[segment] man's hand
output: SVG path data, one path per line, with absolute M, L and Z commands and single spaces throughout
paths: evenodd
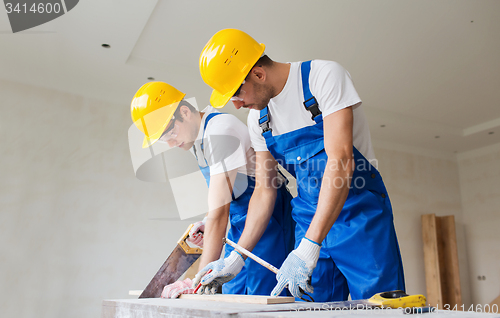
M 204 234 L 207 217 L 206 217 L 201 221 L 197 222 L 193 224 L 193 226 L 190 231 L 187 240 L 197 246 L 202 247 L 203 247 L 203 236 Z
M 202 287 L 196 292 L 199 294 L 215 294 L 218 287 L 234 278 L 241 270 L 245 263 L 244 259 L 237 251 L 233 250 L 227 258 L 218 260 L 210 263 L 201 270 L 195 277 L 193 281 L 193 287 L 196 287 L 201 280 Z M 213 271 L 205 275 L 209 270 Z
M 180 296 L 182 294 L 192 294 L 194 290 L 194 288 L 192 288 L 193 283 L 192 283 L 191 279 L 187 278 L 185 280 L 181 281 L 177 281 L 164 287 L 163 292 L 162 290 L 161 298 L 176 298 Z
M 309 280 L 316 265 L 319 257 L 320 245 L 306 238 L 303 238 L 298 248 L 291 252 L 285 260 L 277 274 L 277 279 L 278 283 L 272 291 L 270 296 L 278 296 L 287 285 L 290 292 L 294 297 L 302 297 L 303 294 L 300 289 L 309 293 L 313 293 L 313 287 L 310 285 Z

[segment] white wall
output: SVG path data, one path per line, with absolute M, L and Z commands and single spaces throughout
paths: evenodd
M 431 152 L 420 149 L 408 149 L 401 146 L 384 144 L 374 148 L 378 164 L 392 202 L 396 228 L 404 265 L 407 292 L 411 294 L 426 294 L 425 273 L 424 269 L 421 215 L 433 213 L 439 216 L 454 215 L 456 226 L 462 297 L 464 303 L 470 305 L 468 266 L 460 193 L 460 188 L 458 172 L 458 165 L 454 155 Z
M 128 291 L 132 289 L 143 289 L 164 261 L 190 222 L 173 221 L 167 218 L 178 218 L 175 208 L 167 199 L 170 190 L 166 184 L 141 182 L 135 178 L 128 149 L 127 132 L 131 123 L 129 105 L 111 104 L 46 89 L 0 81 L 1 116 L 0 121 L 1 147 L 0 168 L 1 173 L 0 190 L 0 309 L 2 317 L 99 317 L 102 299 L 130 298 Z
M 458 155 L 459 164 L 462 204 L 464 213 L 465 232 L 470 270 L 469 274 L 471 285 L 472 303 L 477 304 L 488 304 L 500 294 L 500 161 L 500 144 L 491 146 Z M 484 276 L 485 280 L 479 280 L 477 276 Z

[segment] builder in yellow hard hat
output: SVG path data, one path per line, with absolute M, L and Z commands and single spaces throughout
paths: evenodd
M 348 72 L 336 62 L 319 60 L 289 63 L 277 63 L 264 54 L 265 46 L 240 30 L 227 29 L 217 32 L 208 42 L 201 53 L 199 64 L 202 78 L 213 90 L 210 101 L 218 109 L 231 100 L 236 108 L 249 108 L 248 127 L 253 146 L 256 152 L 257 186 L 251 201 L 260 203 L 250 206 L 245 230 L 238 244 L 251 250 L 259 238 L 261 223 L 251 223 L 253 212 L 261 215 L 272 212 L 274 188 L 260 186 L 260 178 L 267 178 L 273 167 L 280 163 L 297 179 L 298 196 L 293 199 L 293 216 L 296 222 L 296 245 L 278 271 L 277 284 L 270 295 L 278 295 L 287 285 L 293 295 L 300 298 L 302 291 L 311 292 L 316 301 L 345 301 L 350 293 L 353 299 L 364 299 L 384 290 L 405 290 L 401 258 L 394 227 L 391 204 L 385 186 L 377 169 L 368 127 L 358 95 Z M 202 284 L 209 284 L 212 278 L 202 280 Z
M 246 126 L 233 115 L 220 113 L 209 105 L 201 113 L 184 99 L 185 95 L 167 83 L 159 82 L 151 82 L 142 86 L 134 96 L 131 106 L 132 119 L 136 125 L 145 135 L 143 147 L 147 147 L 157 142 L 166 142 L 172 147 L 179 147 L 192 153 L 196 158 L 209 187 L 209 212 L 204 220 L 195 224 L 190 233 L 193 243 L 204 246 L 199 268 L 203 268 L 210 263 L 214 274 L 222 276 L 209 285 L 199 289 L 199 293 L 214 293 L 221 284 L 225 294 L 243 294 L 264 295 L 269 294 L 274 286 L 274 274 L 255 262 L 245 261 L 237 251 L 226 247 L 225 254 L 226 258 L 218 260 L 222 250 L 222 239 L 226 234 L 228 217 L 232 226 L 226 236 L 232 240 L 238 240 L 245 225 L 248 205 L 255 186 L 255 155 Z M 277 179 L 277 194 L 272 213 L 258 221 L 263 223 L 263 239 L 256 247 L 256 254 L 278 267 L 293 248 L 293 221 L 291 217 L 290 195 L 285 186 L 286 179 Z M 193 293 L 193 282 L 187 279 L 167 286 L 163 289 L 162 298 L 176 298 L 180 293 Z M 195 236 L 199 229 L 204 230 L 204 238 Z M 237 279 L 230 280 L 241 271 Z M 231 266 L 223 266 L 229 262 Z

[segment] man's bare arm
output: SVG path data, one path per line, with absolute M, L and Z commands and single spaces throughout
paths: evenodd
M 232 189 L 237 173 L 237 169 L 224 173 L 211 176 L 210 181 L 208 199 L 209 212 L 207 216 L 207 220 L 205 226 L 203 252 L 199 267 L 199 271 L 207 265 L 207 264 L 220 258 L 223 245 L 222 238 L 225 237 L 229 215 Z
M 316 213 L 306 233 L 306 237 L 313 241 L 321 244 L 324 239 L 338 217 L 342 209 L 348 195 L 351 178 L 354 170 L 353 149 L 353 116 L 352 107 L 348 107 L 327 116 L 324 120 L 324 139 L 325 149 L 328 159 L 324 173 Z
M 277 193 L 278 180 L 277 175 L 277 162 L 269 151 L 260 151 L 256 153 L 256 183 L 254 191 L 250 201 L 244 230 L 239 240 L 238 244 L 251 251 L 260 239 L 267 227 L 274 209 Z

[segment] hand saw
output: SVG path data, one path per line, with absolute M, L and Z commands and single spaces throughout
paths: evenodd
M 189 236 L 189 232 L 193 225 L 192 223 L 178 241 L 176 246 L 172 252 L 144 290 L 138 298 L 159 298 L 165 286 L 174 282 L 199 258 L 202 253 L 202 248 L 193 248 L 187 244 L 186 240 Z

